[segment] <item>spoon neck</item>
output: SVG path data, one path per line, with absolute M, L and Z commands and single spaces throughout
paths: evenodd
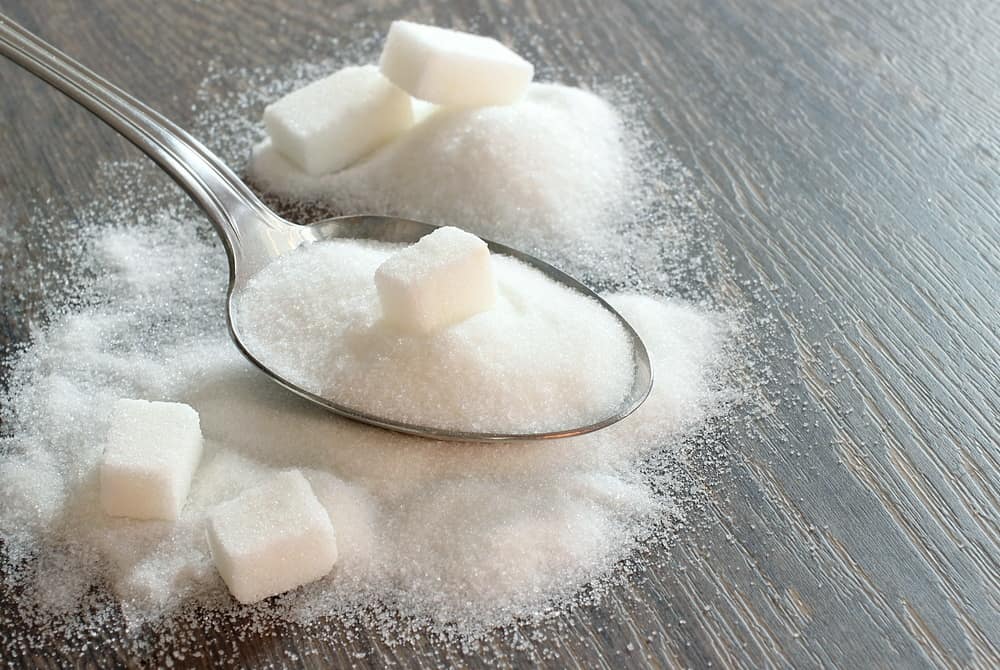
M 266 239 L 268 230 L 288 225 L 264 205 L 242 180 L 203 144 L 173 122 L 0 13 L 0 53 L 53 86 L 87 109 L 125 137 L 163 168 L 198 204 L 210 218 L 226 249 L 232 272 L 247 245 L 258 246 Z

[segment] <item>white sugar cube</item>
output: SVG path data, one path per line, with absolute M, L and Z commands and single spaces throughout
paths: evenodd
M 375 281 L 385 321 L 403 330 L 425 334 L 453 324 L 492 307 L 496 299 L 496 284 L 489 250 L 485 242 L 474 235 L 454 227 L 442 227 L 389 257 L 376 270 Z
M 463 106 L 508 105 L 522 97 L 533 77 L 533 65 L 494 39 L 405 21 L 394 21 L 391 25 L 380 59 L 380 67 L 384 75 L 398 86 L 417 98 L 442 105 Z
M 211 553 L 216 566 L 232 595 L 242 603 L 252 603 L 304 585 L 328 574 L 337 561 L 337 546 L 335 532 L 327 512 L 314 493 L 305 477 L 297 470 L 288 470 L 275 475 L 262 485 L 245 491 L 236 498 L 213 507 L 208 514 L 207 534 Z
M 187 496 L 192 478 L 202 454 L 202 439 L 198 414 L 192 407 L 181 403 L 123 399 L 116 402 L 112 414 L 111 426 L 99 470 L 101 505 L 106 514 L 141 519 L 157 519 L 172 520 L 178 518 Z
M 316 176 L 336 171 L 348 166 L 410 127 L 414 123 L 410 97 L 385 78 L 374 65 L 344 68 L 329 76 L 295 91 L 266 107 L 262 118 L 275 148 L 291 162 L 308 174 Z

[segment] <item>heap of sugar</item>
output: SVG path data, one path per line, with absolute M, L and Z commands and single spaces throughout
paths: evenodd
M 443 227 L 387 258 L 376 270 L 374 279 L 382 309 L 382 320 L 404 332 L 426 334 L 454 324 L 493 307 L 496 301 L 497 288 L 489 250 L 485 242 L 473 235 L 454 227 Z
M 590 424 L 616 413 L 632 383 L 634 372 L 631 344 L 618 320 L 599 303 L 546 277 L 539 271 L 507 256 L 492 255 L 498 293 L 494 307 L 422 338 L 400 333 L 399 327 L 382 319 L 375 272 L 402 245 L 346 240 L 333 240 L 307 245 L 271 263 L 251 279 L 236 299 L 234 319 L 245 347 L 277 374 L 316 394 L 376 416 L 445 429 L 510 433 L 559 431 Z
M 207 535 L 212 557 L 219 572 L 233 596 L 242 603 L 253 603 L 314 581 L 328 574 L 337 560 L 336 536 L 327 511 L 315 496 L 307 480 L 298 470 L 287 470 L 272 476 L 264 483 L 243 492 L 238 496 L 214 507 L 208 512 Z
M 481 106 L 510 104 L 523 95 L 534 74 L 534 68 L 530 63 L 494 39 L 437 27 L 395 20 L 390 27 L 380 59 L 379 66 L 384 75 L 398 86 L 417 98 L 440 105 L 459 106 Z
M 138 519 L 176 519 L 184 505 L 193 475 L 202 455 L 202 436 L 200 432 L 198 415 L 192 408 L 180 403 L 152 402 L 141 400 L 121 399 L 115 403 L 106 445 L 100 466 L 100 492 L 101 506 L 107 514 Z
M 221 628 L 230 636 L 284 634 L 286 622 L 310 623 L 306 635 L 337 641 L 381 636 L 406 646 L 414 626 L 422 631 L 414 651 L 427 648 L 423 631 L 471 640 L 512 622 L 511 639 L 529 647 L 559 620 L 572 626 L 578 615 L 560 614 L 620 579 L 625 559 L 643 562 L 641 548 L 675 541 L 674 522 L 686 513 L 680 501 L 701 495 L 689 479 L 700 471 L 690 460 L 723 447 L 710 419 L 734 398 L 725 385 L 727 320 L 701 306 L 634 294 L 609 298 L 644 337 L 658 381 L 648 402 L 627 421 L 593 435 L 558 441 L 496 445 L 445 444 L 401 436 L 338 420 L 272 384 L 233 349 L 222 316 L 227 276 L 224 253 L 197 209 L 177 207 L 179 195 L 144 161 L 101 167 L 108 194 L 64 221 L 58 213 L 40 212 L 38 224 L 66 232 L 34 250 L 59 271 L 20 261 L 5 279 L 17 286 L 45 283 L 51 315 L 25 348 L 6 354 L 0 442 L 0 574 L 5 601 L 0 616 L 12 662 L 38 651 L 34 630 L 56 637 L 70 653 L 131 650 L 159 666 L 204 653 L 224 663 L 227 651 L 206 649 L 201 642 Z M 394 142 L 372 156 L 348 181 L 308 181 L 313 196 L 331 202 L 349 191 L 348 212 L 375 208 L 356 204 L 380 203 L 402 215 L 447 222 L 540 251 L 563 269 L 579 263 L 598 285 L 711 299 L 717 256 L 703 254 L 711 228 L 691 179 L 668 153 L 655 146 L 643 182 L 624 179 L 630 168 L 619 115 L 605 101 L 577 89 L 533 85 L 524 100 L 508 108 L 446 113 L 441 126 L 419 125 L 407 146 Z M 291 468 L 300 470 L 337 530 L 338 559 L 329 576 L 259 605 L 238 609 L 216 569 L 205 536 L 209 510 Z M 199 411 L 205 452 L 180 518 L 170 524 L 107 517 L 99 507 L 97 474 L 114 401 L 125 396 L 183 401 Z M 338 49 L 339 60 L 209 72 L 194 130 L 236 165 L 256 138 L 262 105 L 351 62 L 373 62 L 380 42 L 365 51 Z M 503 156 L 520 150 L 528 169 L 553 172 L 552 188 L 535 188 Z M 599 256 L 580 257 L 584 244 L 611 222 L 618 228 Z M 489 185 L 468 172 L 477 162 L 460 159 L 463 141 L 494 181 Z M 120 616 L 129 627 L 158 621 L 139 638 L 122 630 Z M 276 174 L 277 181 L 303 183 L 294 169 Z M 638 218 L 634 205 L 656 202 Z M 77 637 L 67 635 L 65 625 L 80 626 Z M 18 261 L 19 246 L 3 249 Z M 481 148 L 494 139 L 495 156 Z
M 648 401 L 630 418 L 608 429 L 575 439 L 495 445 L 443 443 L 395 434 L 337 418 L 273 384 L 234 350 L 219 314 L 227 274 L 217 246 L 177 243 L 177 230 L 193 232 L 183 221 L 172 221 L 162 231 L 110 230 L 97 239 L 105 302 L 58 317 L 13 365 L 10 394 L 4 401 L 4 420 L 13 430 L 0 465 L 0 484 L 5 494 L 0 521 L 8 553 L 58 552 L 59 573 L 48 572 L 53 562 L 23 564 L 22 569 L 42 571 L 32 581 L 45 586 L 46 607 L 70 612 L 94 584 L 109 579 L 132 622 L 139 623 L 187 601 L 219 607 L 230 601 L 204 537 L 210 510 L 292 467 L 301 470 L 336 529 L 339 557 L 330 577 L 281 596 L 282 610 L 302 621 L 338 613 L 349 616 L 376 606 L 475 634 L 565 600 L 586 583 L 606 573 L 636 542 L 676 509 L 659 491 L 674 486 L 666 480 L 649 480 L 648 458 L 662 450 L 674 452 L 688 431 L 698 429 L 726 398 L 713 388 L 724 329 L 719 319 L 690 306 L 639 296 L 611 296 L 612 303 L 635 325 L 648 347 L 658 383 Z M 110 403 L 120 395 L 159 395 L 187 403 L 199 412 L 206 451 L 181 516 L 171 525 L 113 519 L 101 512 L 92 475 L 100 462 Z M 161 267 L 145 268 L 145 254 L 131 253 L 138 248 L 169 261 Z
M 454 225 L 481 236 L 547 254 L 571 241 L 576 246 L 606 246 L 603 242 L 616 231 L 620 218 L 609 215 L 637 197 L 631 190 L 631 174 L 620 116 L 604 99 L 583 90 L 552 84 L 531 84 L 523 100 L 508 106 L 477 108 L 442 108 L 361 162 L 339 172 L 318 177 L 307 175 L 283 158 L 268 139 L 254 148 L 250 171 L 252 180 L 269 192 L 290 199 L 305 199 L 331 204 L 340 214 L 374 212 L 401 216 L 439 225 Z
M 265 108 L 263 120 L 274 147 L 285 158 L 309 175 L 320 175 L 338 170 L 352 163 L 408 128 L 414 122 L 410 97 L 383 77 L 375 66 L 347 67 L 305 87 L 292 92 Z

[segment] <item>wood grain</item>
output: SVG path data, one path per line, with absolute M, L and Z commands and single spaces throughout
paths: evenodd
M 279 637 L 204 639 L 206 656 L 178 664 L 203 668 L 224 657 L 248 665 L 324 667 L 535 665 L 546 667 L 1000 667 L 1000 340 L 1000 3 L 990 0 L 886 2 L 797 0 L 462 1 L 458 2 L 210 2 L 13 0 L 4 11 L 183 124 L 209 60 L 228 66 L 266 64 L 308 55 L 305 39 L 319 28 L 337 35 L 402 16 L 511 35 L 512 26 L 535 26 L 548 39 L 532 43 L 533 57 L 574 77 L 629 75 L 646 95 L 645 120 L 671 145 L 706 193 L 719 223 L 716 254 L 730 271 L 718 281 L 770 329 L 762 336 L 770 381 L 762 390 L 768 408 L 736 424 L 709 508 L 661 559 L 641 571 L 599 605 L 581 609 L 528 654 L 499 636 L 474 655 L 435 647 L 427 640 L 389 649 L 373 630 L 331 641 L 291 629 Z M 136 156 L 132 148 L 83 112 L 11 65 L 0 65 L 0 280 L 0 345 L 24 343 L 61 261 L 31 222 L 39 205 L 64 214 L 65 225 L 44 233 L 68 236 L 76 213 L 97 188 L 96 163 Z M 53 645 L 26 657 L 8 649 L 2 659 L 12 667 L 159 665 L 164 659 L 122 656 L 113 634 L 82 649 Z

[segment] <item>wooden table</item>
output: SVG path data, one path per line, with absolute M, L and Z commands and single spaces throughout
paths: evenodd
M 583 609 L 550 635 L 534 660 L 498 638 L 472 657 L 433 649 L 428 642 L 388 649 L 375 634 L 330 642 L 293 634 L 282 639 L 206 640 L 206 647 L 233 651 L 239 664 L 289 664 L 289 650 L 309 667 L 502 663 L 556 667 L 1000 667 L 1000 448 L 1000 45 L 1000 4 L 993 0 L 883 2 L 855 0 L 714 0 L 370 2 L 340 1 L 215 2 L 8 0 L 3 11 L 182 123 L 190 121 L 191 98 L 205 75 L 205 62 L 250 66 L 309 56 L 308 36 L 347 33 L 360 20 L 379 30 L 392 18 L 406 17 L 507 35 L 512 27 L 548 26 L 535 56 L 578 75 L 631 75 L 650 96 L 643 114 L 693 174 L 719 222 L 715 253 L 732 268 L 735 279 L 727 288 L 771 328 L 760 339 L 772 364 L 764 410 L 738 422 L 705 518 L 676 540 L 670 556 L 633 577 L 599 606 Z M 23 342 L 42 309 L 47 267 L 58 268 L 29 219 L 39 205 L 72 216 L 102 184 L 94 176 L 98 161 L 135 158 L 134 149 L 69 102 L 12 65 L 0 65 L 1 345 Z M 36 649 L 28 658 L 0 648 L 10 666 L 91 663 L 96 667 L 163 662 L 122 656 L 115 640 L 99 640 L 83 654 L 71 648 Z

